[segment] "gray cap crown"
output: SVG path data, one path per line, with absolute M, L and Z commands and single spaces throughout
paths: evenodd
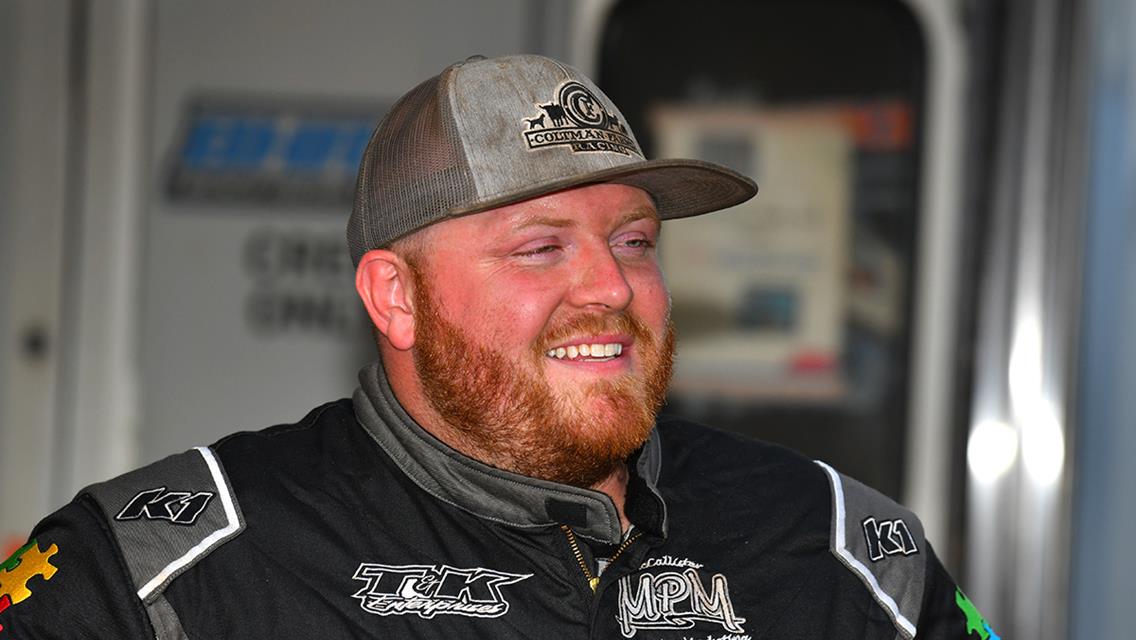
M 385 247 L 397 239 L 446 218 L 480 212 L 571 187 L 594 183 L 615 182 L 639 187 L 651 193 L 662 219 L 697 215 L 731 206 L 751 198 L 758 190 L 752 180 L 724 167 L 696 160 L 647 160 L 618 108 L 589 79 L 567 65 L 537 55 L 518 55 L 492 59 L 474 58 L 450 66 L 401 97 L 373 133 L 362 158 L 347 235 L 351 258 L 356 265 L 368 250 Z

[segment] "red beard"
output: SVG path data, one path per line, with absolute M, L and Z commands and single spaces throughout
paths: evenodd
M 416 330 L 414 360 L 427 401 L 459 440 L 450 444 L 467 455 L 498 468 L 528 476 L 580 487 L 591 487 L 614 473 L 648 438 L 664 400 L 672 370 L 675 334 L 670 322 L 661 340 L 640 320 L 628 314 L 579 316 L 549 331 L 533 346 L 529 368 L 485 347 L 473 343 L 462 329 L 442 318 L 426 281 L 412 264 L 415 277 Z M 644 367 L 641 375 L 625 374 L 612 379 L 593 382 L 579 392 L 556 393 L 542 376 L 548 349 L 573 336 L 604 333 L 625 333 L 634 337 L 634 348 Z

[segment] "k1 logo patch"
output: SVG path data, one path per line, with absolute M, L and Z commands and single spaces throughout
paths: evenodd
M 870 559 L 874 562 L 878 562 L 887 556 L 898 555 L 912 555 L 918 553 L 918 549 L 913 537 L 904 521 L 900 519 L 878 521 L 873 517 L 868 517 L 862 523 Z
M 152 520 L 164 520 L 175 524 L 189 526 L 193 525 L 215 495 L 213 492 L 205 492 L 167 491 L 165 486 L 137 493 L 130 501 L 115 517 L 115 520 L 123 521 L 143 519 Z
M 446 565 L 390 565 L 361 563 L 352 578 L 366 582 L 365 586 L 352 596 L 361 600 L 360 606 L 367 612 L 378 615 L 416 615 L 424 619 L 430 619 L 437 615 L 446 614 L 488 618 L 500 617 L 509 611 L 509 603 L 500 588 L 529 578 L 533 574 L 513 574 L 481 568 L 459 568 Z
M 708 588 L 702 581 L 696 568 L 688 567 L 681 570 L 644 573 L 626 576 L 619 580 L 618 612 L 617 617 L 622 635 L 627 638 L 633 638 L 638 630 L 690 629 L 700 622 L 717 624 L 731 634 L 743 634 L 746 619 L 736 615 L 730 595 L 727 578 L 721 574 L 713 574 Z

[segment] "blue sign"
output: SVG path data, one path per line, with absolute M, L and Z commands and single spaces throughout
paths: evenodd
M 204 203 L 233 204 L 349 206 L 352 200 L 358 166 L 371 133 L 385 109 L 374 107 L 346 108 L 335 104 L 321 105 L 283 101 L 241 101 L 199 100 L 189 104 L 183 121 L 182 134 L 171 157 L 165 192 L 171 200 Z

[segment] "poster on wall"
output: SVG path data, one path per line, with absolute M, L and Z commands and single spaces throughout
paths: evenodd
M 758 400 L 837 400 L 847 391 L 841 368 L 849 242 L 853 140 L 838 116 L 780 110 L 673 106 L 655 109 L 650 117 L 660 157 L 695 157 L 732 166 L 756 179 L 761 190 L 755 199 L 711 216 L 668 222 L 660 242 L 660 257 L 674 300 L 673 314 L 680 338 L 672 391 L 683 396 L 709 395 Z
M 189 99 L 183 111 L 176 143 L 167 161 L 164 194 L 171 202 L 210 205 L 327 207 L 337 211 L 351 204 L 359 162 L 374 126 L 390 106 L 385 103 L 358 103 L 352 100 L 308 97 L 294 98 L 205 94 Z

